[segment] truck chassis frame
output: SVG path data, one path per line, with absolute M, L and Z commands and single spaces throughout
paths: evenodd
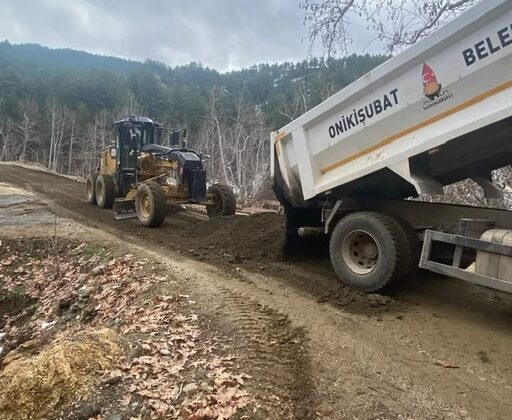
M 392 216 L 409 224 L 423 243 L 419 263 L 419 267 L 439 274 L 458 278 L 464 281 L 505 292 L 512 293 L 512 282 L 480 274 L 461 268 L 462 258 L 464 250 L 482 251 L 505 256 L 512 257 L 512 246 L 480 239 L 481 235 L 487 230 L 496 227 L 507 229 L 512 229 L 512 220 L 509 210 L 440 203 L 434 203 L 411 200 L 394 200 L 346 197 L 338 200 L 333 204 L 329 202 L 322 203 L 322 227 L 306 227 L 299 229 L 299 235 L 306 236 L 331 233 L 337 221 L 347 214 L 359 211 L 371 211 Z M 451 260 L 451 265 L 432 260 L 432 250 L 434 242 L 453 245 L 454 249 Z

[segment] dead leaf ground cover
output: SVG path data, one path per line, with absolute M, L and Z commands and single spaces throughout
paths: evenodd
M 161 284 L 169 285 L 174 280 L 166 273 L 162 273 L 148 260 L 125 254 L 115 254 L 97 245 L 55 238 L 5 239 L 0 247 L 0 285 L 2 306 L 12 308 L 0 314 L 1 354 L 0 382 L 14 363 L 24 363 L 28 366 L 57 343 L 76 339 L 84 329 L 95 331 L 106 327 L 117 332 L 123 353 L 113 364 L 100 369 L 94 366 L 93 392 L 77 390 L 69 404 L 58 406 L 45 418 L 108 418 L 113 415 L 117 418 L 179 418 L 188 419 L 239 418 L 250 416 L 254 398 L 246 391 L 245 382 L 249 377 L 241 372 L 238 361 L 212 332 L 202 329 L 199 315 L 195 311 L 193 298 L 178 292 L 162 292 Z M 66 381 L 57 381 L 56 386 L 66 387 Z M 6 394 L 0 389 L 0 401 Z M 41 411 L 33 419 L 47 414 Z M 38 398 L 38 393 L 33 393 L 32 398 Z M 5 407 L 0 403 L 0 413 Z

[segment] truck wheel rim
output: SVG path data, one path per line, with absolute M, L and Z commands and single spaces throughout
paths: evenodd
M 373 236 L 367 232 L 362 230 L 355 230 L 346 235 L 343 240 L 341 249 L 343 259 L 350 270 L 356 274 L 363 275 L 371 273 L 377 265 L 379 258 L 379 247 L 377 242 Z

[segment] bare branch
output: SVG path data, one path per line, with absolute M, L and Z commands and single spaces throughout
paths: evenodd
M 358 1 L 348 0 L 306 0 L 299 4 L 304 13 L 304 23 L 308 30 L 309 36 L 309 51 L 311 55 L 315 44 L 320 43 L 327 57 L 332 57 L 339 52 L 346 54 L 350 45 L 357 34 L 351 32 L 355 29 L 361 29 L 349 26 L 355 22 L 362 19 L 367 22 L 367 27 L 383 44 L 385 52 L 392 53 L 406 46 L 415 44 L 419 40 L 482 0 L 434 0 L 429 2 L 422 0 L 362 0 Z

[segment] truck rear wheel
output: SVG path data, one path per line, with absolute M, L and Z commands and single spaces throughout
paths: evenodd
M 408 272 L 411 266 L 411 255 L 408 237 L 402 225 L 392 217 L 374 212 L 356 212 L 346 216 L 339 221 L 331 235 L 329 248 L 331 262 L 338 277 L 346 284 L 358 290 L 369 292 L 373 292 L 396 285 Z
M 95 196 L 97 204 L 100 208 L 108 209 L 112 208 L 116 194 L 115 187 L 113 179 L 110 175 L 99 175 L 96 180 L 95 187 Z
M 87 176 L 86 183 L 86 199 L 89 204 L 96 204 L 96 202 L 95 187 L 98 175 L 96 174 L 90 174 Z
M 166 209 L 166 200 L 159 184 L 153 181 L 151 181 L 140 184 L 137 190 L 135 203 L 137 218 L 142 225 L 148 227 L 160 227 L 163 223 L 165 219 Z
M 221 216 L 235 215 L 236 210 L 236 200 L 233 192 L 231 188 L 225 185 L 219 184 L 214 184 L 208 188 L 208 193 L 213 194 L 213 198 L 214 204 L 206 206 L 207 213 L 210 218 Z

